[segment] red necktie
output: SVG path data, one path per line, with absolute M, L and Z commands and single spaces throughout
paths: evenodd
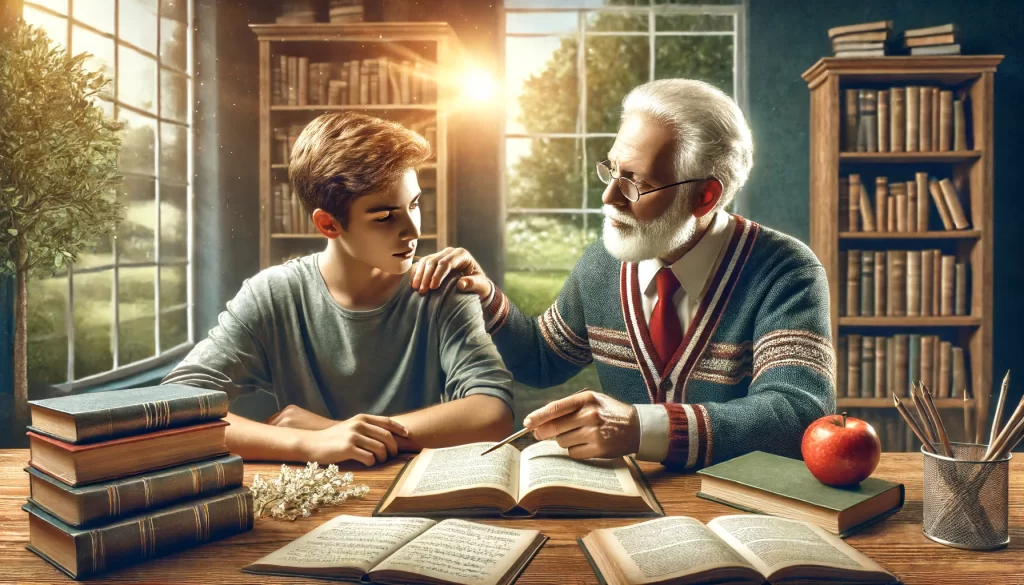
M 656 275 L 656 284 L 658 295 L 658 299 L 654 307 L 649 324 L 649 329 L 654 346 L 661 360 L 663 367 L 667 366 L 677 348 L 681 344 L 683 336 L 681 324 L 672 298 L 681 285 L 669 267 L 662 267 Z

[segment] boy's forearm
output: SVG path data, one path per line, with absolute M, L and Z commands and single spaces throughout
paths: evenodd
M 240 416 L 228 413 L 225 419 L 230 425 L 227 430 L 226 440 L 228 449 L 233 453 L 239 455 L 246 461 L 292 461 L 305 462 L 307 458 L 303 450 L 303 439 L 312 431 L 269 425 L 253 421 Z
M 437 448 L 482 441 L 498 441 L 511 434 L 513 427 L 513 416 L 505 401 L 489 395 L 475 394 L 464 398 L 435 405 L 424 409 L 391 417 L 410 431 L 410 438 L 396 437 L 400 451 L 417 452 L 424 448 Z

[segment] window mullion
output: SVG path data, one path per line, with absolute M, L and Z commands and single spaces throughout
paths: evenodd
M 582 144 L 581 161 L 581 209 L 585 211 L 587 200 L 588 179 L 586 169 L 587 163 L 586 148 L 587 142 L 586 138 L 587 128 L 587 79 L 586 42 L 585 25 L 586 11 L 578 11 L 578 49 L 577 70 L 579 93 L 579 111 L 577 123 L 577 129 L 583 137 L 577 139 L 579 144 Z M 584 236 L 588 226 L 588 214 L 582 213 Z
M 160 307 L 161 290 L 160 283 L 161 268 L 160 263 L 162 258 L 160 246 L 161 236 L 161 198 L 160 161 L 162 145 L 162 124 L 159 119 L 163 115 L 162 104 L 162 78 L 160 72 L 161 29 L 160 22 L 162 8 L 161 3 L 157 1 L 156 59 L 156 112 L 158 119 L 156 123 L 157 131 L 155 149 L 154 171 L 156 178 L 154 182 L 155 190 L 155 218 L 154 241 L 154 256 L 156 263 L 154 274 L 154 341 L 155 355 L 159 356 L 161 352 Z
M 111 340 L 112 370 L 118 369 L 120 362 L 119 350 L 120 346 L 120 335 L 119 278 L 119 251 L 117 247 L 117 237 L 112 238 L 113 261 L 114 266 L 112 274 L 113 281 L 112 286 L 112 307 Z M 119 68 L 119 27 L 120 23 L 119 6 L 120 0 L 114 0 L 114 54 L 115 100 L 114 104 L 115 110 L 115 119 L 119 115 L 118 102 L 120 96 L 117 86 L 121 76 Z

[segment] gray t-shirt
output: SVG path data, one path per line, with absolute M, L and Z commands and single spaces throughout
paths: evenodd
M 291 403 L 323 416 L 341 420 L 360 413 L 392 415 L 475 394 L 496 396 L 512 407 L 512 379 L 485 329 L 478 296 L 458 293 L 455 278 L 448 278 L 440 288 L 423 296 L 411 288 L 407 272 L 396 292 L 383 306 L 366 312 L 344 309 L 332 297 L 322 277 L 314 254 L 271 267 L 247 280 L 219 318 L 219 323 L 163 381 L 226 391 L 232 399 L 244 393 L 262 389 L 275 395 L 280 409 Z

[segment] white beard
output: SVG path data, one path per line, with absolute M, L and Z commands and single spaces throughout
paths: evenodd
M 675 198 L 669 208 L 660 216 L 648 222 L 641 222 L 630 216 L 620 213 L 613 207 L 608 205 L 604 205 L 603 241 L 606 248 L 611 255 L 624 262 L 637 262 L 667 256 L 671 251 L 679 249 L 691 241 L 695 234 L 697 226 L 697 219 L 687 211 L 689 197 L 680 195 Z M 612 218 L 625 226 L 617 227 L 611 224 Z

